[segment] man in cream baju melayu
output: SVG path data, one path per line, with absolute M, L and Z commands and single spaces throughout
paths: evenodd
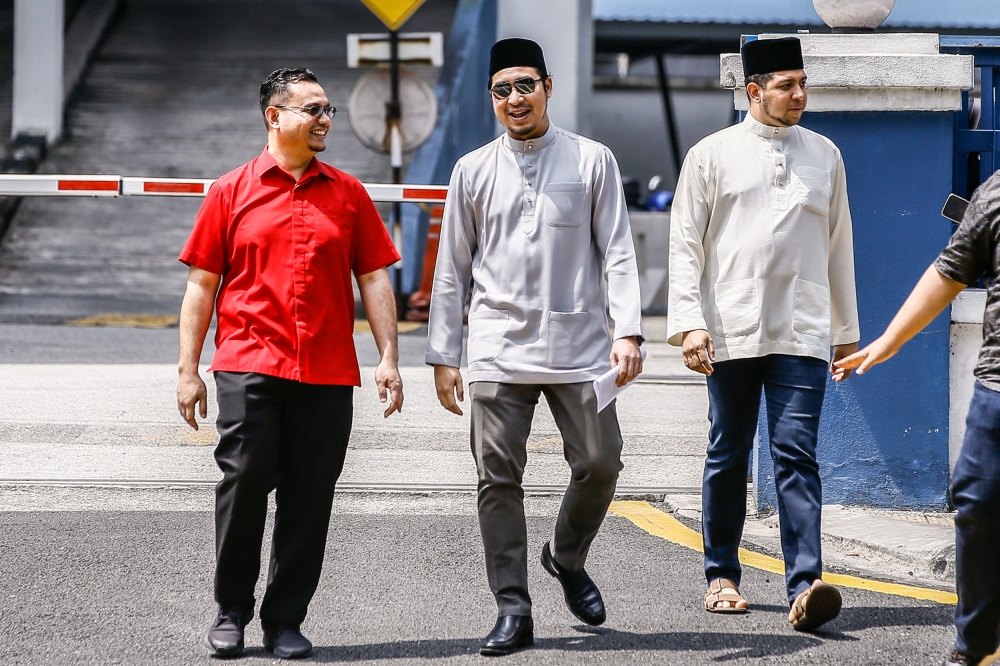
M 852 231 L 844 165 L 839 150 L 829 139 L 797 125 L 807 104 L 806 80 L 798 38 L 749 41 L 741 51 L 751 109 L 742 123 L 711 135 L 692 148 L 683 164 L 672 209 L 668 322 L 668 342 L 682 346 L 685 366 L 707 376 L 711 425 L 703 485 L 703 529 L 706 577 L 709 584 L 704 606 L 711 612 L 746 613 L 749 604 L 739 592 L 740 568 L 737 553 L 745 517 L 747 473 L 763 390 L 774 469 L 791 623 L 796 630 L 810 631 L 840 614 L 841 598 L 837 589 L 822 582 L 820 527 L 822 495 L 816 452 L 818 428 L 831 356 L 836 360 L 856 351 L 860 336 L 855 288 Z M 846 380 L 849 370 L 835 370 L 833 380 Z
M 541 565 L 561 583 L 567 605 L 578 619 L 596 626 L 606 619 L 602 597 L 583 566 L 612 498 L 621 464 L 622 441 L 614 404 L 599 412 L 592 382 L 612 366 L 618 366 L 620 386 L 641 372 L 641 325 L 638 274 L 622 186 L 615 159 L 604 145 L 554 127 L 547 117 L 547 103 L 553 89 L 539 45 L 526 39 L 505 39 L 491 49 L 489 85 L 496 115 L 507 131 L 497 139 L 461 158 L 452 173 L 444 214 L 430 308 L 427 363 L 434 366 L 438 399 L 446 409 L 461 415 L 462 385 L 463 310 L 470 284 L 468 371 L 471 400 L 472 448 L 478 472 L 479 517 L 489 583 L 498 605 L 498 621 L 481 648 L 482 655 L 508 654 L 534 642 L 527 571 L 528 544 L 521 484 L 532 417 L 540 395 L 544 394 L 562 437 L 571 477 L 550 541 L 542 547 Z M 603 284 L 615 326 L 614 342 L 609 332 Z

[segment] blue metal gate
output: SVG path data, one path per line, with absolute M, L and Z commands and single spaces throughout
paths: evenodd
M 940 36 L 940 53 L 974 55 L 976 68 L 980 71 L 980 98 L 973 98 L 969 91 L 962 92 L 963 108 L 954 115 L 954 142 L 953 193 L 969 199 L 974 189 L 1000 168 L 1000 107 L 997 103 L 996 87 L 1000 82 L 1000 37 L 952 36 Z

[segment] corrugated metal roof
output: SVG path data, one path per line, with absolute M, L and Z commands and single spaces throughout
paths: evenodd
M 771 0 L 752 2 L 745 0 L 640 0 L 593 0 L 593 15 L 596 20 L 609 21 L 634 21 L 757 24 L 823 25 L 809 0 Z M 884 25 L 896 27 L 951 28 L 975 28 L 1000 29 L 1000 3 L 996 0 L 898 0 L 894 10 Z

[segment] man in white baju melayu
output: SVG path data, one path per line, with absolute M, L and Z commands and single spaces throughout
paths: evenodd
M 521 485 L 532 416 L 540 394 L 544 394 L 561 433 L 572 476 L 551 539 L 542 549 L 542 564 L 562 585 L 567 606 L 580 620 L 596 626 L 605 620 L 605 609 L 597 587 L 584 570 L 587 554 L 613 497 L 619 471 L 622 442 L 614 404 L 599 413 L 592 382 L 613 365 L 618 366 L 620 386 L 641 372 L 641 318 L 637 268 L 620 176 L 613 155 L 604 145 L 554 127 L 547 119 L 547 102 L 553 91 L 540 46 L 526 39 L 505 39 L 491 49 L 489 80 L 496 115 L 507 131 L 500 138 L 461 158 L 453 171 L 445 207 L 430 308 L 427 363 L 434 366 L 437 394 L 444 408 L 461 415 L 456 399 L 464 400 L 461 373 L 463 310 L 470 284 L 468 375 L 471 396 L 472 448 L 478 470 L 479 516 L 489 582 L 498 604 L 498 622 L 480 649 L 482 655 L 508 654 L 533 643 L 531 601 L 527 587 L 527 534 Z M 605 284 L 615 331 L 612 343 L 603 288 Z
M 739 592 L 740 568 L 737 553 L 745 518 L 747 473 L 763 390 L 773 462 L 791 622 L 795 630 L 810 631 L 840 614 L 840 592 L 823 582 L 820 535 L 822 492 L 816 454 L 817 437 L 832 344 L 834 361 L 856 351 L 860 336 L 855 292 L 852 229 L 844 166 L 839 149 L 827 138 L 798 126 L 808 98 L 800 44 L 797 38 L 749 41 L 741 50 L 751 109 L 743 122 L 707 137 L 689 151 L 679 177 L 671 222 L 668 339 L 683 348 L 685 366 L 708 376 L 711 430 L 703 483 L 703 529 L 706 577 L 709 584 L 704 606 L 711 612 L 746 613 L 749 604 Z M 850 371 L 835 370 L 833 380 L 842 382 Z

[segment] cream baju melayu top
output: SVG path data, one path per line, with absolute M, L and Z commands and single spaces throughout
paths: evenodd
M 714 343 L 717 361 L 781 354 L 830 359 L 830 346 L 857 342 L 860 338 L 855 286 L 852 229 L 844 166 L 839 149 L 827 138 L 802 127 L 773 127 L 760 123 L 748 114 L 745 121 L 704 138 L 689 151 L 681 170 L 671 215 L 668 323 L 668 342 L 679 346 L 683 332 L 706 328 Z

